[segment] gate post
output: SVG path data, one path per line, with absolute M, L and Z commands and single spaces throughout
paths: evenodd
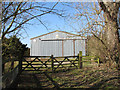
M 78 58 L 78 68 L 81 69 L 82 69 L 82 51 L 79 51 Z
M 99 56 L 97 60 L 98 62 L 98 67 L 100 67 L 100 63 L 99 60 L 100 62 L 99 58 Z
M 19 61 L 19 73 L 21 73 L 22 69 L 22 61 L 23 57 L 21 57 Z
M 11 61 L 11 70 L 15 69 L 14 68 L 14 61 L 15 60 Z
M 50 59 L 51 57 L 51 64 L 52 72 L 54 72 L 54 66 L 53 55 L 51 55 Z
M 2 67 L 2 74 L 4 74 L 5 68 L 5 64 L 3 62 Z

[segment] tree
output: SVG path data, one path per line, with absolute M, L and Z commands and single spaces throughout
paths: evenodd
M 7 35 L 9 35 L 13 33 L 17 34 L 23 29 L 24 29 L 25 24 L 32 24 L 28 22 L 31 20 L 36 19 L 43 25 L 47 28 L 40 18 L 40 17 L 45 15 L 48 14 L 55 14 L 59 16 L 63 16 L 63 14 L 62 10 L 59 10 L 55 9 L 55 8 L 58 3 L 58 2 L 54 4 L 55 3 L 47 5 L 47 3 L 35 2 L 2 2 L 2 27 L 3 25 L 2 32 L 2 39 Z
M 23 56 L 30 56 L 30 48 L 27 47 L 27 49 L 24 54 Z
M 92 3 L 88 2 L 86 3 L 84 2 L 79 2 L 81 3 L 76 3 L 73 8 L 76 8 L 74 9 L 78 12 L 76 12 L 74 17 L 75 21 L 76 22 L 81 26 L 83 27 L 79 27 L 78 32 L 81 36 L 84 36 L 88 38 L 87 43 L 88 41 L 87 45 L 88 43 L 87 47 L 88 45 L 88 54 L 94 56 L 99 56 L 103 62 L 104 59 L 105 61 L 105 59 L 108 55 L 106 47 L 107 47 L 106 42 L 104 27 L 105 27 L 105 21 L 104 19 L 102 10 L 100 8 L 98 3 L 96 2 L 90 2 Z
M 17 36 L 13 36 L 9 38 L 4 38 L 2 42 L 2 56 L 3 70 L 4 68 L 4 64 L 7 62 L 11 62 L 11 68 L 12 66 L 11 70 L 13 68 L 14 62 L 14 61 L 18 60 L 16 61 L 20 60 L 23 55 L 27 53 L 25 52 L 29 49 L 26 47 L 27 45 L 21 43 L 19 38 L 15 37 Z
M 55 8 L 58 4 L 58 2 L 49 4 L 48 3 L 36 2 L 2 2 L 2 19 L 1 17 L 2 24 L 2 28 L 1 30 L 2 36 L 0 36 L 0 38 L 2 38 L 2 56 L 3 64 L 8 61 L 10 61 L 12 62 L 11 65 L 13 64 L 14 60 L 20 59 L 22 55 L 29 55 L 29 48 L 26 48 L 26 45 L 22 44 L 19 39 L 18 39 L 16 35 L 20 34 L 20 30 L 21 31 L 25 29 L 25 25 L 30 24 L 28 25 L 32 25 L 32 23 L 29 23 L 30 21 L 34 19 L 38 20 L 41 24 L 45 26 L 47 30 L 47 28 L 46 25 L 42 22 L 41 17 L 47 14 L 54 14 L 63 17 L 63 15 L 64 11 L 62 10 L 55 9 Z M 10 38 L 7 37 L 9 36 Z
M 118 61 L 120 61 L 118 58 L 120 55 L 119 40 L 119 36 L 118 27 L 119 29 L 118 22 L 119 21 L 118 18 L 119 18 L 118 15 L 120 4 L 120 2 L 103 2 L 99 0 L 97 1 L 99 2 L 86 3 L 84 2 L 76 3 L 76 5 L 73 5 L 77 12 L 75 15 L 75 19 L 79 21 L 80 23 L 82 22 L 84 23 L 82 29 L 77 33 L 79 33 L 85 36 L 89 35 L 90 36 L 95 37 L 94 40 L 98 42 L 95 44 L 94 44 L 94 48 L 98 49 L 96 54 L 99 55 L 98 53 L 101 53 L 102 56 L 103 54 L 105 58 L 108 58 L 110 64 L 111 63 L 116 62 L 117 65 L 119 65 Z M 103 51 L 99 50 L 102 49 L 103 49 Z M 97 46 L 96 48 L 95 46 L 96 44 Z M 98 46 L 99 45 L 101 46 Z
M 118 14 L 120 6 L 120 2 L 103 2 L 102 0 L 98 0 L 99 4 L 101 8 L 104 12 L 105 24 L 105 28 L 107 39 L 107 47 L 108 45 L 107 49 L 109 53 L 108 57 L 109 57 L 110 60 L 115 61 L 116 61 L 117 65 L 118 63 L 118 67 L 120 70 L 120 48 L 119 39 L 119 35 L 118 26 L 119 28 L 118 24 L 117 19 L 118 21 Z

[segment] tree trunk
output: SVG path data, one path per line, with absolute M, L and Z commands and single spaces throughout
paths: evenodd
M 108 57 L 110 60 L 111 61 L 115 61 L 118 67 L 119 70 L 120 68 L 120 52 L 119 37 L 118 26 L 117 21 L 118 15 L 120 4 L 119 2 L 99 2 L 99 4 L 101 8 L 104 12 L 105 24 L 106 39 L 106 43 L 108 47 Z
M 118 26 L 117 21 L 118 15 L 120 4 L 120 2 L 99 2 L 100 7 L 101 7 L 104 12 L 105 22 L 106 26 L 105 24 L 106 28 L 107 42 L 109 51 L 109 55 L 108 55 L 110 59 L 116 62 L 118 71 L 118 77 L 120 76 L 120 50 L 119 37 Z M 118 79 L 118 83 L 120 83 L 120 80 Z
M 106 32 L 106 43 L 108 47 L 108 56 L 111 61 L 116 61 L 116 58 L 117 60 L 120 55 L 119 42 L 119 34 L 118 30 L 116 26 L 118 25 L 114 22 L 109 21 L 109 22 L 106 23 L 106 30 L 105 28 Z M 118 62 L 117 61 L 117 63 L 118 63 Z

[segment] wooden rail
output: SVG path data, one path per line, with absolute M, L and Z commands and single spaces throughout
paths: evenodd
M 24 71 L 35 71 L 48 70 L 52 70 L 52 72 L 55 72 L 57 69 L 62 68 L 68 68 L 73 67 L 77 68 L 82 69 L 84 61 L 85 62 L 91 62 L 95 61 L 93 62 L 97 61 L 99 65 L 99 57 L 97 60 L 93 60 L 93 61 L 90 59 L 94 58 L 92 59 L 96 58 L 92 56 L 82 56 L 82 51 L 80 51 L 78 55 L 79 56 L 70 56 L 54 57 L 53 55 L 49 56 L 25 56 L 23 60 L 20 62 L 22 62 L 21 65 L 21 70 Z
M 10 86 L 13 82 L 17 76 L 19 72 L 19 65 L 17 65 L 12 71 L 7 73 L 2 76 L 2 88 L 6 88 Z
M 62 65 L 66 65 L 70 64 L 71 67 L 72 64 L 77 67 L 75 64 L 78 64 L 74 62 L 79 60 L 74 59 L 79 57 L 77 56 L 72 56 L 58 57 L 53 57 L 53 55 L 50 56 L 48 57 L 49 56 L 44 57 L 46 56 L 25 56 L 23 60 L 22 61 L 22 71 L 36 71 L 43 70 L 43 68 L 46 69 L 52 69 L 50 70 L 54 71 L 60 67 L 60 66 L 65 67 Z
M 11 72 L 9 72 L 5 74 L 3 72 L 2 81 L 2 87 L 4 88 L 9 87 L 9 86 L 15 79 L 17 75 L 23 71 L 35 71 L 52 70 L 50 71 L 54 72 L 59 69 L 62 68 L 69 68 L 73 67 L 77 68 L 82 69 L 84 61 L 85 62 L 96 62 L 98 63 L 98 67 L 99 65 L 100 67 L 99 58 L 96 58 L 96 61 L 95 58 L 96 57 L 90 56 L 82 56 L 82 52 L 80 51 L 78 55 L 79 56 L 70 56 L 54 57 L 53 55 L 49 56 L 26 56 L 22 57 L 19 61 L 19 64 L 14 68 L 12 68 Z M 91 60 L 92 59 L 94 60 Z

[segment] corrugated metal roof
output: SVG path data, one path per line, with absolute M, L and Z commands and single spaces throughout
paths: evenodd
M 31 38 L 30 40 L 44 36 L 52 33 L 59 32 L 60 32 L 72 35 L 76 36 L 80 36 L 81 37 L 80 35 L 75 34 L 63 31 L 55 30 L 57 31 L 55 31 L 45 34 L 35 37 Z M 82 37 L 83 37 L 83 36 L 82 35 Z M 84 36 L 84 38 L 85 38 L 85 37 Z

